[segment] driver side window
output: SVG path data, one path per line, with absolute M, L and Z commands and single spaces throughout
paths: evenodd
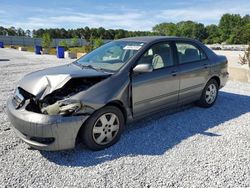
M 154 45 L 144 53 L 144 55 L 139 59 L 138 64 L 151 64 L 154 70 L 163 68 L 173 66 L 174 64 L 171 47 L 169 43 L 159 43 Z

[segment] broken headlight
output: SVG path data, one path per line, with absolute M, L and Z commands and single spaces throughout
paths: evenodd
M 66 100 L 61 100 L 54 103 L 55 104 L 49 105 L 47 106 L 42 108 L 41 111 L 42 113 L 50 115 L 69 115 L 74 113 L 78 111 L 82 108 L 82 105 L 80 101 L 76 101 L 68 99 L 64 99 Z
M 13 101 L 15 105 L 16 110 L 17 109 L 23 106 L 23 105 L 25 101 L 25 99 L 21 93 L 20 93 L 18 88 L 17 88 L 14 93 L 13 100 Z

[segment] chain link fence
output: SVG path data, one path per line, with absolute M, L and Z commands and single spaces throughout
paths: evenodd
M 18 36 L 1 36 L 0 34 L 0 42 L 3 42 L 5 46 L 6 45 L 12 45 L 29 46 L 33 46 L 37 45 L 41 46 L 42 42 L 42 39 L 40 38 L 34 38 Z M 51 46 L 51 47 L 55 47 L 59 45 L 60 41 L 65 40 L 69 46 L 72 46 L 72 39 L 65 39 L 55 38 L 57 39 L 53 39 Z M 85 46 L 87 43 L 88 42 L 84 39 L 77 39 L 77 46 Z

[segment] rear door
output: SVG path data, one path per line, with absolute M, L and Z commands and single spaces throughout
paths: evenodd
M 136 64 L 152 64 L 154 70 L 148 73 L 132 74 L 132 95 L 133 111 L 134 117 L 140 116 L 148 113 L 172 106 L 177 105 L 179 86 L 179 82 L 178 69 L 174 60 L 173 56 L 173 52 L 172 43 L 165 42 L 156 44 L 149 48 L 145 53 L 139 60 Z
M 198 45 L 194 43 L 190 42 L 176 42 L 176 46 L 178 57 L 179 69 L 180 83 L 180 87 L 179 98 L 178 102 L 180 105 L 193 101 L 198 100 L 206 83 L 210 73 L 209 62 L 206 55 Z

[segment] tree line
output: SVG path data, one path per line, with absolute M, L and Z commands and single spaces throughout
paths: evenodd
M 13 27 L 9 28 L 5 28 L 0 26 L 0 35 L 19 36 L 24 36 L 38 38 L 42 38 L 42 37 L 45 33 L 50 35 L 49 36 L 52 38 L 73 38 L 75 37 L 85 39 L 89 41 L 92 38 L 99 38 L 103 39 L 110 40 L 118 39 L 127 37 L 144 36 L 157 35 L 157 33 L 149 31 L 130 31 L 122 29 L 106 29 L 102 27 L 98 28 L 91 28 L 87 27 L 74 29 L 69 29 L 67 30 L 63 28 L 57 28 L 43 29 L 43 28 L 36 30 L 24 30 L 21 28 L 17 28 Z
M 63 28 L 44 29 L 30 30 L 24 30 L 21 28 L 9 27 L 11 28 L 5 28 L 0 26 L 0 35 L 19 36 L 36 37 L 41 38 L 45 33 L 49 34 L 51 38 L 83 38 L 89 41 L 94 38 L 95 39 L 97 38 L 110 40 L 128 37 L 141 36 L 161 35 L 176 36 L 180 36 L 185 37 L 194 38 L 208 44 L 220 43 L 225 42 L 229 44 L 246 44 L 250 42 L 250 16 L 248 15 L 242 16 L 238 14 L 224 14 L 220 19 L 218 26 L 214 24 L 205 26 L 204 24 L 191 21 L 183 21 L 176 23 L 166 22 L 155 25 L 152 29 L 152 31 L 130 31 L 122 29 L 106 29 L 102 27 L 98 28 L 91 28 L 87 27 L 75 29 L 69 29 L 67 30 Z
M 228 44 L 246 44 L 250 42 L 250 16 L 248 15 L 243 16 L 243 17 L 238 14 L 224 14 L 221 18 L 218 25 L 213 25 L 215 24 L 204 26 L 204 24 L 191 21 L 184 21 L 177 23 L 162 23 L 157 25 L 153 27 L 153 31 L 158 33 L 162 35 L 176 36 L 180 36 L 198 39 L 203 42 L 209 44 L 221 43 L 225 42 Z

